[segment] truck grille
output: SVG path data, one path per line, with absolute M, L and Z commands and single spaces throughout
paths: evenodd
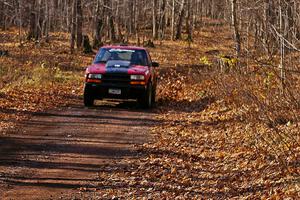
M 104 74 L 102 78 L 102 81 L 105 83 L 111 83 L 115 84 L 119 83 L 124 84 L 128 84 L 130 81 L 130 75 L 126 74 L 109 73 L 108 74 Z

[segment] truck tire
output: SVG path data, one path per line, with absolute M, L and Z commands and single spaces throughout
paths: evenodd
M 156 101 L 156 88 L 153 87 L 152 94 L 152 107 L 155 107 Z
M 153 97 L 153 92 L 152 85 L 153 84 L 149 83 L 146 91 L 144 95 L 139 99 L 138 100 L 142 107 L 148 109 L 152 107 L 153 105 L 153 101 L 152 103 Z
M 94 98 L 91 94 L 91 93 L 87 87 L 85 87 L 84 92 L 84 106 L 88 107 L 92 107 L 94 104 Z

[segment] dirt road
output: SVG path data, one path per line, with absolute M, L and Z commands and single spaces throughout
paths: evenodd
M 18 129 L 5 135 L 1 135 L 0 142 L 0 193 L 1 199 L 63 199 L 80 198 L 80 193 L 84 190 L 98 190 L 102 188 L 99 185 L 100 180 L 98 174 L 106 165 L 118 162 L 123 159 L 137 156 L 137 152 L 134 151 L 133 145 L 144 143 L 150 139 L 149 133 L 149 129 L 155 122 L 153 113 L 138 110 L 133 102 L 121 103 L 110 103 L 106 105 L 101 105 L 90 109 L 84 108 L 79 101 L 76 105 L 59 110 L 42 113 L 37 113 L 29 120 L 20 124 Z

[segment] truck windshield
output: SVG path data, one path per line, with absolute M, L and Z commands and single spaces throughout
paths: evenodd
M 146 51 L 144 50 L 136 50 L 118 49 L 106 48 L 102 48 L 96 56 L 95 61 L 94 59 L 94 64 L 102 63 L 106 63 L 108 61 L 113 60 L 128 61 L 133 65 L 138 65 L 147 66 L 149 65 Z

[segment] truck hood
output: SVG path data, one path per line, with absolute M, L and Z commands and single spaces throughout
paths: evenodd
M 86 69 L 86 73 L 89 74 L 89 73 L 96 74 L 116 73 L 122 73 L 131 75 L 134 74 L 140 75 L 144 75 L 148 73 L 148 67 L 146 66 L 137 65 L 133 65 L 128 61 L 107 61 L 109 62 L 105 63 L 94 64 L 90 66 Z

